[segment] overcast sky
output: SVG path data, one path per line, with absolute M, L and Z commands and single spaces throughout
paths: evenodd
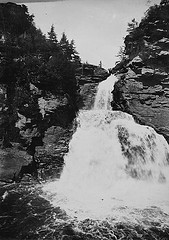
M 54 23 L 55 30 L 60 40 L 61 33 L 65 32 L 69 40 L 74 39 L 77 51 L 78 51 L 83 62 L 87 61 L 90 63 L 98 65 L 101 60 L 104 68 L 112 68 L 117 60 L 118 60 L 116 56 L 120 48 L 123 44 L 123 39 L 126 35 L 127 23 L 131 21 L 134 18 L 139 21 L 144 16 L 144 12 L 147 10 L 149 5 L 146 0 L 69 0 L 43 1 L 39 2 L 31 0 L 17 0 L 12 2 L 23 3 L 28 6 L 29 13 L 35 16 L 34 20 L 36 24 L 45 34 L 50 30 L 50 26 Z M 151 0 L 151 5 L 160 2 L 160 0 Z

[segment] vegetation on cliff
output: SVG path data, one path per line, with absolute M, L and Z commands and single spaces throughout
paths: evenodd
M 158 41 L 163 38 L 168 38 L 169 36 L 169 19 L 168 15 L 169 9 L 169 2 L 164 0 L 162 0 L 160 4 L 158 5 L 156 4 L 152 6 L 145 12 L 145 16 L 142 18 L 140 23 L 139 23 L 134 19 L 132 19 L 131 23 L 128 23 L 128 28 L 127 30 L 128 34 L 125 38 L 124 42 L 125 46 L 121 50 L 119 54 L 122 59 L 132 59 L 138 55 L 144 59 L 142 60 L 145 60 L 149 57 L 150 53 L 153 54 L 153 51 L 158 49 L 153 49 L 149 48 L 149 44 L 154 44 Z M 157 53 L 154 51 L 154 55 Z
M 39 95 L 47 96 L 51 94 L 56 95 L 65 95 L 74 110 L 74 114 L 76 111 L 77 84 L 75 74 L 76 68 L 80 66 L 80 58 L 75 48 L 74 41 L 69 41 L 65 33 L 64 32 L 60 41 L 57 40 L 57 36 L 54 30 L 54 26 L 51 27 L 47 37 L 42 34 L 41 30 L 36 28 L 33 20 L 33 16 L 29 14 L 27 7 L 24 5 L 19 5 L 12 3 L 5 4 L 0 4 L 0 60 L 1 64 L 0 71 L 1 103 L 0 139 L 1 137 L 3 147 L 11 147 L 10 141 L 16 140 L 16 137 L 21 137 L 16 134 L 17 129 L 15 127 L 16 123 L 18 120 L 18 114 L 21 114 L 31 119 L 32 125 L 39 124 L 41 116 L 39 110 L 38 101 Z
M 120 60 L 112 70 L 112 72 L 116 74 L 119 80 L 115 85 L 114 92 L 114 100 L 112 104 L 113 108 L 116 109 L 128 112 L 135 116 L 138 121 L 147 125 L 154 127 L 157 131 L 165 136 L 168 141 L 169 137 L 169 127 L 168 123 L 169 111 L 169 81 L 168 77 L 169 69 L 169 19 L 169 1 L 165 0 L 162 0 L 160 4 L 152 6 L 146 11 L 145 15 L 139 24 L 134 18 L 128 25 L 128 34 L 125 38 L 124 42 L 124 46 L 120 51 Z
M 1 169 L 0 180 L 5 178 L 10 179 L 17 175 L 21 169 L 22 164 L 27 165 L 31 159 L 39 161 L 41 165 L 52 168 L 53 172 L 57 172 L 58 164 L 63 163 L 63 156 L 68 150 L 68 144 L 73 132 L 72 124 L 78 109 L 85 105 L 86 97 L 83 90 L 83 85 L 87 84 L 96 86 L 99 82 L 107 78 L 109 74 L 105 69 L 86 63 L 82 64 L 79 55 L 76 50 L 74 40 L 69 41 L 65 33 L 63 33 L 60 40 L 58 39 L 53 24 L 46 35 L 42 33 L 40 29 L 37 29 L 33 20 L 34 16 L 29 14 L 28 9 L 25 5 L 18 5 L 14 3 L 2 3 L 0 6 L 0 103 L 0 161 Z M 10 166 L 3 167 L 2 162 L 7 162 L 10 158 Z M 36 167 L 31 165 L 32 170 L 37 176 L 37 171 Z M 38 146 L 44 148 L 38 152 L 34 150 Z

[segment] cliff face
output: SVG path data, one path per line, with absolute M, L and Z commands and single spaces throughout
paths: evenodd
M 126 36 L 125 41 L 125 50 L 123 60 L 115 66 L 112 70 L 119 80 L 115 85 L 113 93 L 114 101 L 113 99 L 112 105 L 113 109 L 125 111 L 135 116 L 136 120 L 141 123 L 154 127 L 157 131 L 165 136 L 169 142 L 169 75 L 169 16 L 169 3 L 166 1 L 162 1 L 160 5 L 155 5 L 149 9 L 139 25 Z
M 18 175 L 23 165 L 29 165 L 33 159 L 36 152 L 36 148 L 39 147 L 43 148 L 43 153 L 48 155 L 52 154 L 48 147 L 52 140 L 48 141 L 46 139 L 53 134 L 53 142 L 56 144 L 54 137 L 57 138 L 57 128 L 61 128 L 63 134 L 72 122 L 76 115 L 77 110 L 69 98 L 66 94 L 49 93 L 44 95 L 42 91 L 32 84 L 26 89 L 22 87 L 15 87 L 14 92 L 14 99 L 9 108 L 9 104 L 7 105 L 8 97 L 7 99 L 6 88 L 5 84 L 0 84 L 0 103 L 1 107 L 0 116 L 0 128 L 1 134 L 0 149 L 0 179 L 12 179 L 13 177 Z M 53 130 L 51 135 L 51 129 Z M 57 158 L 55 158 L 56 162 Z
M 107 71 L 92 65 L 88 65 L 89 71 L 82 72 L 79 68 L 80 73 L 76 75 L 77 81 L 78 95 L 76 99 L 76 104 L 68 94 L 57 90 L 57 88 L 53 88 L 52 91 L 42 89 L 40 85 L 36 86 L 34 84 L 30 83 L 26 85 L 14 86 L 12 96 L 13 101 L 10 102 L 11 93 L 7 93 L 8 89 L 8 85 L 0 81 L 0 154 L 0 180 L 7 180 L 16 178 L 20 173 L 22 166 L 29 166 L 34 158 L 39 163 L 39 167 L 43 171 L 45 178 L 58 175 L 63 164 L 63 155 L 67 152 L 70 139 L 75 130 L 73 123 L 79 108 L 89 109 L 93 104 L 97 86 L 99 82 L 104 80 L 109 75 Z M 50 87 L 50 82 L 48 84 Z

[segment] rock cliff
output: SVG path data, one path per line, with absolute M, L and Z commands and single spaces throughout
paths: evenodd
M 37 168 L 48 172 L 45 176 L 55 173 L 63 163 L 63 156 L 68 150 L 68 144 L 74 129 L 73 122 L 79 109 L 83 107 L 91 105 L 93 100 L 93 94 L 90 98 L 90 102 L 86 96 L 91 84 L 94 92 L 97 84 L 108 76 L 108 72 L 101 68 L 90 64 L 82 64 L 75 47 L 74 40 L 69 41 L 65 33 L 63 33 L 61 39 L 58 41 L 53 24 L 46 37 L 39 28 L 37 29 L 33 20 L 34 16 L 29 14 L 28 8 L 24 5 L 9 3 L 0 3 L 0 24 L 0 42 L 0 181 L 21 180 L 25 173 L 32 174 L 36 179 L 38 174 Z
M 139 25 L 134 26 L 133 29 L 129 29 L 129 33 L 125 38 L 125 49 L 123 53 L 122 59 L 111 71 L 116 75 L 119 81 L 115 85 L 113 93 L 113 99 L 112 106 L 114 110 L 120 110 L 125 111 L 133 115 L 138 122 L 154 127 L 159 133 L 163 134 L 169 142 L 169 77 L 169 1 L 161 1 L 160 5 L 155 5 L 149 8 Z
M 63 155 L 67 152 L 70 139 L 75 130 L 73 122 L 76 116 L 78 109 L 82 108 L 86 109 L 91 108 L 98 83 L 106 79 L 109 75 L 107 71 L 96 66 L 87 64 L 85 71 L 82 72 L 82 68 L 77 71 L 78 95 L 75 104 L 67 93 L 58 92 L 56 88 L 51 91 L 44 91 L 39 84 L 38 86 L 31 83 L 25 87 L 26 86 L 15 86 L 13 89 L 13 102 L 11 102 L 9 109 L 9 98 L 10 94 L 7 94 L 7 84 L 0 81 L 0 140 L 0 180 L 7 181 L 12 180 L 18 176 L 23 166 L 28 166 L 31 164 L 33 157 L 38 162 L 40 171 L 40 177 L 45 178 L 57 176 L 59 174 L 63 164 Z M 24 169 L 25 173 L 29 173 L 27 169 Z M 31 174 L 32 169 L 30 171 Z
M 77 79 L 79 86 L 79 92 L 81 99 L 81 101 L 79 101 L 78 106 L 79 109 L 90 109 L 93 107 L 96 93 L 97 91 L 97 87 L 99 83 L 100 82 L 106 79 L 110 76 L 110 73 L 106 70 L 104 68 L 98 67 L 94 65 L 90 64 L 83 64 L 81 68 L 78 69 L 77 74 Z

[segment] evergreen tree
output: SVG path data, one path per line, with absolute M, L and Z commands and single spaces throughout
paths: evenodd
M 79 67 L 81 63 L 81 60 L 77 51 L 76 51 L 74 39 L 73 41 L 72 39 L 69 45 L 70 52 L 71 60 L 75 63 L 76 67 Z
M 54 25 L 52 24 L 50 31 L 48 33 L 48 40 L 53 43 L 56 44 L 58 43 L 57 38 L 57 36 L 54 30 Z
M 66 58 L 67 57 L 69 59 L 70 59 L 69 54 L 69 42 L 65 33 L 63 31 L 61 39 L 59 43 L 60 47 L 61 47 L 62 51 Z
M 19 5 L 12 3 L 5 4 L 0 4 L 0 30 L 1 72 L 0 83 L 6 84 L 7 94 L 7 116 L 13 116 L 16 109 L 27 102 L 32 102 L 30 98 L 35 99 L 30 93 L 30 83 L 32 83 L 40 89 L 47 91 L 51 91 L 53 94 L 58 93 L 67 93 L 75 105 L 76 100 L 77 84 L 75 74 L 75 70 L 80 63 L 80 59 L 74 45 L 74 41 L 69 42 L 65 33 L 64 32 L 61 39 L 58 43 L 56 32 L 55 34 L 54 26 L 52 25 L 47 37 L 40 31 L 42 30 L 36 28 L 33 20 L 33 16 L 29 15 L 27 7 L 23 5 Z M 15 122 L 12 123 L 7 120 L 3 126 L 3 134 L 0 128 L 1 137 L 5 139 L 4 141 L 7 147 L 10 134 L 9 129 L 11 128 L 11 124 L 15 125 Z M 22 91 L 22 97 L 15 97 L 16 93 L 19 88 L 19 96 Z

